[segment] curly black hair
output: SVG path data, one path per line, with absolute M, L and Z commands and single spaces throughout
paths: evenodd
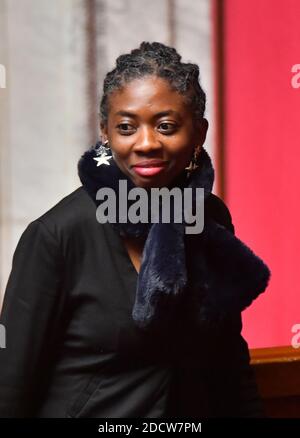
M 106 75 L 103 85 L 103 93 L 100 105 L 100 111 L 101 123 L 106 124 L 108 116 L 108 95 L 118 89 L 120 89 L 127 83 L 132 80 L 146 76 L 153 75 L 167 80 L 171 87 L 186 97 L 187 103 L 191 105 L 195 118 L 202 119 L 204 115 L 206 103 L 206 95 L 199 83 L 199 69 L 198 65 L 190 63 L 181 63 L 181 57 L 177 52 L 175 48 L 170 47 L 158 42 L 144 42 L 141 43 L 139 48 L 133 50 L 128 54 L 124 54 L 119 56 L 116 61 L 116 67 Z

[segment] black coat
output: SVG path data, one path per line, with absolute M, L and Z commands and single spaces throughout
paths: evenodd
M 173 323 L 156 332 L 148 333 L 136 327 L 131 318 L 131 314 L 138 275 L 119 236 L 110 224 L 99 224 L 95 217 L 96 205 L 81 186 L 39 218 L 30 223 L 22 235 L 13 257 L 13 265 L 6 291 L 0 322 L 6 326 L 6 349 L 0 349 L 0 417 L 104 417 L 108 418 L 145 417 L 155 418 L 185 416 L 201 418 L 215 416 L 261 416 L 262 410 L 249 360 L 248 346 L 241 334 L 241 315 L 237 314 L 219 326 L 208 330 L 194 325 L 193 320 L 183 306 Z M 229 211 L 221 200 L 210 194 L 206 212 L 233 232 Z M 192 247 L 187 255 L 192 258 Z

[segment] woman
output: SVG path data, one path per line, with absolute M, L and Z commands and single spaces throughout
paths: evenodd
M 211 160 L 203 147 L 208 124 L 204 117 L 205 95 L 198 82 L 199 70 L 196 65 L 183 63 L 176 50 L 162 44 L 143 42 L 138 49 L 117 58 L 116 67 L 105 78 L 100 108 L 102 141 L 87 151 L 79 160 L 78 171 L 82 185 L 39 218 L 30 223 L 21 237 L 14 255 L 12 269 L 5 296 L 1 321 L 6 326 L 7 348 L 0 351 L 0 416 L 63 417 L 150 417 L 154 418 L 186 416 L 198 418 L 222 416 L 261 416 L 263 412 L 250 365 L 247 344 L 241 336 L 241 312 L 266 288 L 270 274 L 266 265 L 235 236 L 230 214 L 224 203 L 211 193 L 214 176 Z M 203 192 L 204 204 L 204 229 L 199 233 L 186 232 L 187 221 L 177 222 L 171 211 L 169 221 L 147 221 L 154 207 L 149 200 L 140 205 L 146 220 L 138 222 L 129 219 L 130 208 L 134 207 L 132 190 L 139 188 L 149 195 L 152 189 L 192 189 L 192 206 Z M 110 189 L 109 221 L 103 224 L 104 206 L 99 189 Z M 114 215 L 116 205 L 119 213 L 116 221 Z

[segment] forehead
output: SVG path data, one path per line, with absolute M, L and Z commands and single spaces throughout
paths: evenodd
M 161 112 L 162 111 L 171 109 L 179 113 L 183 116 L 188 112 L 185 97 L 175 90 L 174 91 L 166 80 L 153 76 L 146 76 L 146 77 L 133 80 L 126 84 L 119 90 L 114 91 L 109 97 L 109 110 L 111 115 L 115 115 L 118 111 L 128 111 L 136 114 Z

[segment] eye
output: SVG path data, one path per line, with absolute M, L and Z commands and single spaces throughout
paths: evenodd
M 135 128 L 131 125 L 128 123 L 122 123 L 118 125 L 117 124 L 118 131 L 123 135 L 130 135 L 135 132 Z
M 177 125 L 173 123 L 167 122 L 161 122 L 159 126 L 159 131 L 165 134 L 171 134 L 175 132 L 177 128 Z

